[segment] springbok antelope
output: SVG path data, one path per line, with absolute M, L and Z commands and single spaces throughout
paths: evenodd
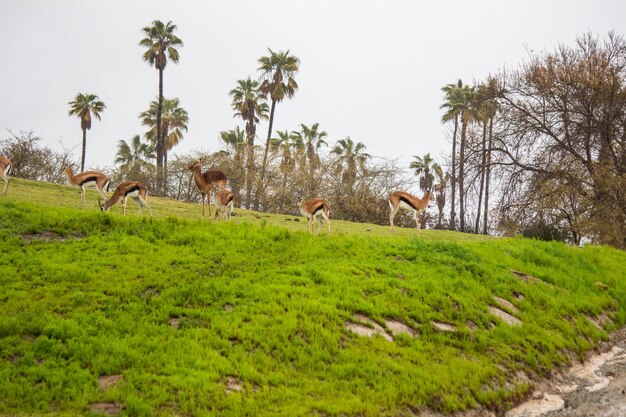
M 328 235 L 330 235 L 330 230 L 329 207 L 328 202 L 322 198 L 315 198 L 308 200 L 300 198 L 298 202 L 298 206 L 301 214 L 307 218 L 308 228 L 311 234 L 314 234 L 314 221 L 317 216 L 319 219 L 320 227 L 318 231 L 318 235 L 320 234 L 322 225 L 322 217 L 326 220 L 328 227 Z
M 201 160 L 196 160 L 187 167 L 188 171 L 192 172 L 195 183 L 202 197 L 202 218 L 204 218 L 204 212 L 205 202 L 209 203 L 208 204 L 209 218 L 211 215 L 210 200 L 213 190 L 217 188 L 223 188 L 226 186 L 227 178 L 221 170 L 208 170 L 203 173 L 201 171 Z
M 12 163 L 10 159 L 4 156 L 0 156 L 0 175 L 4 181 L 4 188 L 2 194 L 6 196 L 9 183 L 9 175 L 12 167 Z
M 221 219 L 224 220 L 229 221 L 233 210 L 234 202 L 234 194 L 229 190 L 225 188 L 219 188 L 215 194 L 215 199 L 216 211 L 215 218 L 217 218 L 221 210 Z
M 85 187 L 94 187 L 106 202 L 108 199 L 106 192 L 109 191 L 110 180 L 108 176 L 103 173 L 96 171 L 87 171 L 74 175 L 72 168 L 68 165 L 64 171 L 67 178 L 67 183 L 72 186 L 78 187 L 81 191 L 82 203 L 83 207 L 86 207 L 85 200 Z
M 425 211 L 432 196 L 432 191 L 429 191 L 421 198 L 416 197 L 408 193 L 401 191 L 395 191 L 390 194 L 388 201 L 391 211 L 389 218 L 390 222 L 391 230 L 395 231 L 394 218 L 400 209 L 406 210 L 414 213 L 416 224 L 416 229 L 419 229 L 419 214 L 421 211 Z
M 122 198 L 122 212 L 125 217 L 125 212 L 127 200 L 128 197 L 133 198 L 139 206 L 139 214 L 141 215 L 143 206 L 146 206 L 149 210 L 151 218 L 152 216 L 152 211 L 147 202 L 147 195 L 148 191 L 146 186 L 139 182 L 131 181 L 120 184 L 116 189 L 112 197 L 107 201 L 100 205 L 101 211 L 107 211 Z

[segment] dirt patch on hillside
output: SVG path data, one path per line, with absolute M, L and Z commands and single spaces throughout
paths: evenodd
M 124 408 L 124 405 L 119 403 L 108 403 L 103 402 L 99 403 L 92 404 L 91 408 L 93 412 L 103 414 L 107 416 L 114 416 L 119 415 Z
M 40 232 L 42 233 L 30 234 L 26 234 L 20 235 L 25 243 L 31 243 L 32 241 L 55 242 L 59 242 L 63 243 L 69 240 L 79 240 L 87 236 L 84 234 L 78 234 L 67 236 L 63 236 L 53 232 Z

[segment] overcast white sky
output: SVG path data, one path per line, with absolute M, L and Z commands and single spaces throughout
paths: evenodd
M 80 159 L 81 132 L 79 119 L 67 116 L 68 104 L 78 92 L 97 94 L 107 107 L 100 121 L 94 121 L 87 138 L 86 168 L 112 166 L 117 142 L 145 132 L 137 117 L 158 94 L 158 72 L 142 60 L 141 29 L 155 20 L 172 21 L 178 26 L 177 34 L 183 41 L 179 64 L 169 64 L 164 74 L 164 96 L 178 97 L 190 116 L 189 130 L 175 154 L 194 150 L 215 151 L 223 145 L 217 140 L 219 132 L 243 124 L 233 117 L 228 94 L 238 79 L 257 76 L 257 58 L 266 54 L 268 47 L 276 51 L 288 49 L 302 61 L 297 78 L 300 88 L 295 97 L 276 106 L 275 130 L 296 130 L 301 122 L 309 126 L 317 121 L 328 134 L 330 143 L 347 136 L 364 143 L 371 155 L 399 159 L 406 166 L 413 155 L 432 154 L 437 157 L 449 149 L 445 127 L 440 124 L 441 87 L 460 78 L 466 82 L 480 81 L 504 67 L 514 68 L 528 55 L 527 50 L 552 50 L 559 42 L 572 45 L 577 36 L 589 31 L 604 38 L 610 29 L 626 35 L 626 2 L 620 0 L 442 1 L 435 2 L 346 0 L 322 1 L 273 0 L 159 1 L 0 0 L 0 139 L 8 136 L 7 128 L 15 132 L 33 130 L 49 147 L 73 149 L 76 160 Z M 267 123 L 256 129 L 262 142 L 266 139 Z

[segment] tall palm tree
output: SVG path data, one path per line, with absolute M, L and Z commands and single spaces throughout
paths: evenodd
M 300 123 L 300 131 L 292 131 L 292 135 L 298 140 L 304 143 L 306 155 L 305 163 L 308 163 L 308 175 L 313 176 L 320 163 L 318 152 L 321 146 L 326 146 L 327 144 L 324 140 L 328 135 L 326 131 L 319 131 L 319 123 L 315 123 L 310 127 Z M 306 169 L 304 165 L 302 169 Z
M 437 164 L 432 167 L 437 176 L 438 182 L 435 186 L 435 199 L 438 207 L 439 213 L 438 217 L 437 226 L 440 230 L 442 227 L 442 220 L 443 218 L 446 200 L 446 194 L 447 184 L 450 179 L 450 175 L 448 172 L 444 172 L 440 165 Z
M 245 80 L 237 80 L 237 86 L 228 93 L 232 97 L 231 105 L 235 113 L 234 117 L 239 117 L 245 121 L 245 127 L 247 143 L 247 161 L 246 184 L 246 207 L 251 208 L 252 181 L 254 170 L 254 141 L 256 134 L 256 127 L 261 119 L 267 119 L 268 106 L 265 98 L 260 91 L 258 82 L 249 78 Z
M 493 126 L 494 120 L 499 109 L 499 104 L 496 98 L 497 96 L 499 87 L 496 78 L 490 77 L 487 84 L 488 92 L 488 99 L 485 105 L 485 111 L 489 120 L 488 139 L 485 162 L 485 197 L 483 223 L 483 234 L 488 234 L 488 222 L 490 185 L 491 163 L 491 159 L 493 144 Z
M 442 89 L 446 95 L 445 101 L 441 108 L 448 109 L 442 118 L 442 122 L 446 122 L 451 120 L 455 120 L 455 133 L 453 139 L 452 166 L 452 198 L 451 221 L 451 228 L 454 228 L 455 213 L 454 209 L 455 205 L 455 187 L 457 178 L 456 173 L 456 132 L 459 119 L 461 123 L 461 132 L 459 156 L 459 169 L 458 174 L 459 190 L 460 228 L 463 232 L 465 228 L 465 198 L 464 177 L 465 155 L 467 128 L 474 118 L 473 107 L 473 101 L 474 88 L 463 84 L 460 79 L 456 85 L 452 84 L 444 87 Z
M 91 129 L 92 115 L 99 120 L 101 120 L 100 113 L 103 112 L 106 107 L 105 102 L 100 101 L 97 95 L 78 93 L 73 101 L 69 102 L 70 108 L 68 115 L 71 116 L 75 115 L 79 117 L 81 122 L 81 128 L 83 133 L 82 140 L 81 173 L 84 171 L 86 147 L 86 131 Z
M 189 119 L 187 111 L 180 106 L 180 100 L 176 98 L 171 99 L 163 98 L 162 105 L 160 133 L 161 135 L 161 141 L 157 140 L 159 132 L 157 123 L 158 117 L 158 101 L 151 101 L 149 110 L 140 113 L 139 117 L 143 125 L 150 128 L 145 136 L 156 148 L 159 142 L 163 144 L 163 176 L 164 184 L 167 184 L 167 155 L 170 150 L 182 141 L 184 136 L 183 131 L 187 132 Z
M 275 52 L 268 48 L 269 55 L 258 58 L 261 83 L 260 90 L 266 97 L 269 96 L 271 102 L 271 106 L 269 118 L 269 126 L 262 165 L 260 181 L 264 182 L 268 154 L 272 133 L 276 104 L 281 102 L 284 98 L 292 98 L 298 88 L 298 85 L 294 78 L 299 69 L 300 60 L 295 56 L 290 54 L 290 50 Z
M 367 146 L 360 142 L 355 143 L 349 136 L 344 139 L 338 140 L 335 146 L 331 151 L 331 154 L 338 156 L 335 162 L 335 172 L 340 175 L 344 184 L 349 188 L 354 186 L 358 172 L 364 173 L 366 169 L 365 163 L 372 156 L 364 152 Z
M 157 157 L 157 186 L 162 192 L 163 176 L 164 144 L 162 140 L 161 127 L 161 119 L 163 99 L 163 72 L 169 60 L 175 63 L 179 62 L 179 53 L 176 47 L 182 47 L 184 42 L 173 33 L 178 28 L 170 21 L 166 24 L 158 20 L 154 20 L 151 26 L 146 26 L 142 30 L 145 36 L 138 44 L 146 48 L 143 55 L 143 59 L 158 70 L 159 76 L 159 88 L 156 123 L 157 129 L 156 135 L 157 141 L 156 151 Z
M 457 179 L 456 174 L 456 158 L 457 136 L 459 121 L 459 117 L 461 112 L 463 99 L 462 98 L 462 92 L 463 84 L 460 78 L 457 83 L 449 84 L 441 88 L 445 95 L 444 102 L 439 108 L 447 110 L 442 117 L 442 123 L 446 123 L 452 121 L 454 122 L 454 126 L 452 146 L 451 167 L 451 198 L 450 221 L 450 229 L 454 230 L 456 218 L 456 183 Z
M 118 140 L 118 150 L 114 162 L 115 164 L 119 164 L 121 169 L 135 178 L 139 173 L 152 167 L 149 160 L 155 158 L 154 148 L 151 144 L 142 142 L 139 135 L 134 135 L 129 142 L 122 140 Z

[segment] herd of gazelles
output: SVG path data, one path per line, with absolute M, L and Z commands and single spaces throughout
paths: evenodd
M 109 189 L 110 179 L 106 174 L 98 171 L 87 171 L 74 175 L 72 168 L 68 166 L 64 171 L 69 185 L 80 188 L 83 208 L 85 205 L 85 187 L 94 187 L 104 200 L 104 203 L 99 199 L 101 211 L 107 211 L 122 198 L 122 212 L 124 216 L 128 197 L 133 198 L 139 206 L 139 215 L 144 206 L 148 208 L 152 217 L 152 211 L 147 201 L 148 188 L 141 182 L 133 181 L 121 183 L 116 189 L 110 200 L 106 193 Z M 205 204 L 208 204 L 209 217 L 211 216 L 210 199 L 213 195 L 216 208 L 215 219 L 221 214 L 221 219 L 229 221 L 233 210 L 234 198 L 233 192 L 226 188 L 227 178 L 221 170 L 212 169 L 201 173 L 201 160 L 197 160 L 186 167 L 192 173 L 196 185 L 202 197 L 202 219 L 205 214 Z M 432 191 L 426 192 L 422 199 L 402 191 L 394 191 L 389 195 L 388 202 L 391 210 L 389 218 L 391 230 L 395 230 L 394 219 L 400 209 L 406 210 L 414 214 L 417 229 L 419 229 L 419 213 L 427 208 L 432 195 Z M 298 202 L 299 211 L 308 220 L 308 231 L 313 234 L 315 219 L 319 220 L 320 225 L 318 235 L 322 226 L 322 217 L 326 220 L 328 227 L 328 234 L 330 234 L 329 203 L 323 198 L 315 198 L 307 200 L 301 197 Z M 0 175 L 5 182 L 3 194 L 7 193 L 10 172 L 12 165 L 11 160 L 4 156 L 0 156 Z

